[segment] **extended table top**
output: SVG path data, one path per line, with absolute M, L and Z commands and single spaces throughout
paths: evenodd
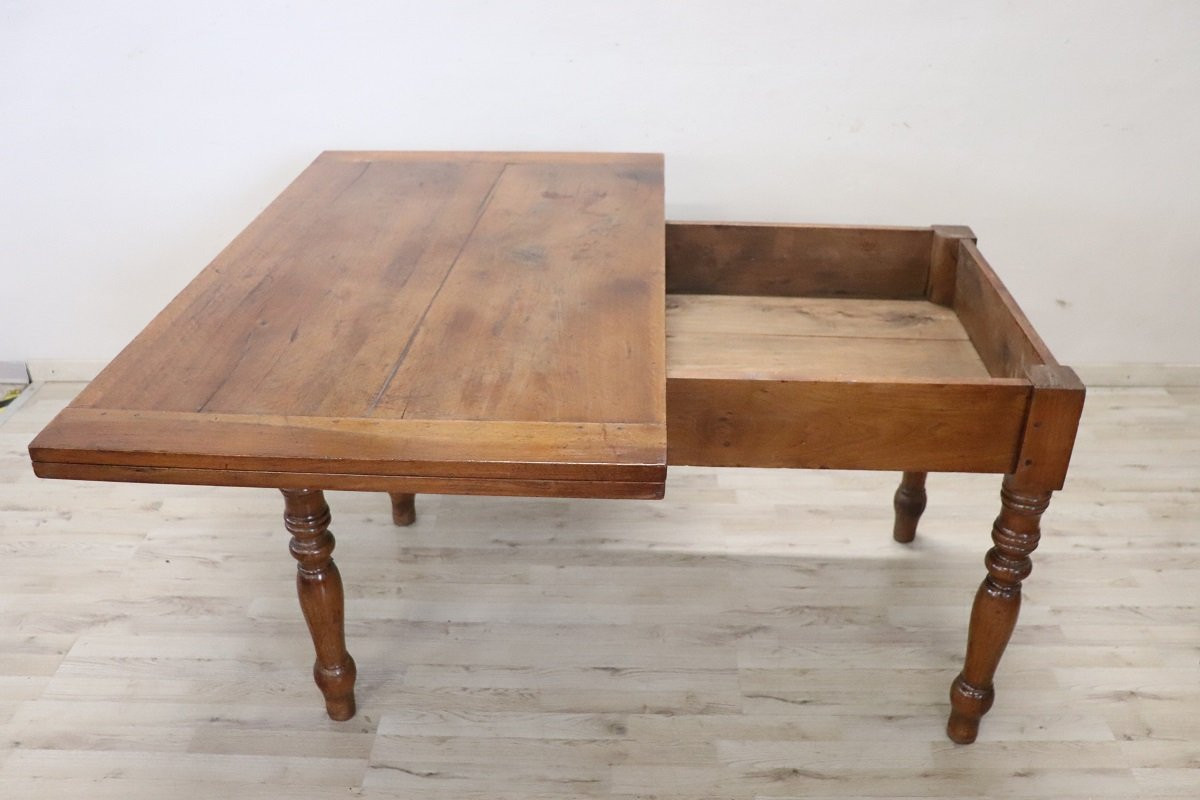
M 231 485 L 555 496 L 661 497 L 666 472 L 663 169 L 660 154 L 326 152 L 312 164 L 170 304 L 30 446 L 36 473 L 50 477 Z

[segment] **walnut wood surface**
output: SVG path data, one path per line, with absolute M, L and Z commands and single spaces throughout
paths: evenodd
M 667 353 L 669 378 L 713 378 L 758 380 L 839 379 L 850 380 L 927 378 L 936 380 L 987 379 L 988 373 L 953 311 L 926 301 L 706 295 L 667 295 Z
M 613 483 L 645 483 L 660 489 L 665 475 L 663 207 L 661 155 L 324 153 L 182 292 L 30 448 L 35 462 L 58 462 L 57 475 L 71 474 L 69 464 L 92 465 L 86 477 L 95 477 L 101 465 L 157 469 L 200 469 L 215 483 L 225 470 L 435 477 L 457 482 L 459 491 L 487 491 L 472 478 L 529 480 L 528 493 L 538 493 L 537 481 L 580 481 L 573 494 L 603 496 Z
M 919 471 L 1007 472 L 1012 468 L 1020 440 L 1030 389 L 1026 382 L 942 382 L 934 381 L 886 382 L 819 380 L 814 381 L 668 378 L 669 463 L 705 466 L 791 467 Z
M 364 474 L 286 472 L 263 470 L 217 470 L 43 462 L 34 466 L 38 477 L 84 480 L 271 488 L 304 488 L 318 484 L 327 489 L 442 494 L 472 494 L 497 496 L 580 498 L 597 497 L 623 499 L 662 499 L 664 492 L 663 485 L 645 481 L 598 481 L 485 478 L 467 478 Z
M 412 493 L 390 493 L 393 521 L 396 526 L 410 526 L 416 522 L 415 497 Z
M 1050 492 L 1024 485 L 1010 476 L 1005 479 L 1001 493 L 1002 509 L 993 526 L 992 535 L 994 545 L 985 558 L 988 573 L 977 592 L 971 615 L 964 669 L 953 682 L 950 693 L 952 709 L 947 728 L 948 735 L 953 741 L 966 744 L 975 741 L 981 717 L 991 708 L 994 698 L 993 679 L 1000 660 L 1016 624 L 1021 602 L 1021 583 L 1032 571 L 1030 556 L 1040 540 L 1040 519 L 1050 501 Z
M 929 228 L 899 228 L 705 222 L 671 222 L 666 229 L 667 291 L 676 294 L 701 294 L 858 297 L 901 299 L 925 298 L 934 232 Z
M 962 239 L 959 245 L 953 308 L 991 375 L 999 377 L 1025 378 L 1029 368 L 1036 365 L 1057 363 L 1014 300 L 980 252 L 972 240 Z
M 176 466 L 182 453 L 205 452 L 208 460 L 191 459 L 197 468 L 252 471 L 289 471 L 310 474 L 444 477 L 447 462 L 457 464 L 456 478 L 559 479 L 585 481 L 594 476 L 596 462 L 608 464 L 604 475 L 613 480 L 635 481 L 643 477 L 658 452 L 659 426 L 651 424 L 510 422 L 467 420 L 389 420 L 113 410 L 70 407 L 30 446 L 36 461 L 164 468 Z
M 957 270 L 961 241 L 966 240 L 975 242 L 976 238 L 972 230 L 967 226 L 955 225 L 934 225 L 933 230 L 933 242 L 928 282 L 926 295 L 929 300 L 942 306 L 953 306 L 957 279 Z
M 1023 340 L 1038 348 L 1037 356 L 1048 361 L 1025 368 L 1032 389 L 1015 469 L 1004 478 L 1001 494 L 1002 510 L 993 527 L 994 546 L 985 559 L 989 574 L 977 592 L 970 621 L 965 667 L 950 687 L 952 709 L 947 728 L 948 737 L 960 744 L 975 741 L 981 717 L 990 709 L 994 699 L 993 677 L 1017 620 L 1021 598 L 1021 583 L 1033 568 L 1029 557 L 1040 540 L 1040 520 L 1048 505 L 1053 491 L 1063 486 L 1085 399 L 1085 389 L 1072 369 L 1057 364 L 1036 335 Z M 1017 324 L 1025 320 L 1014 304 Z M 994 283 L 1002 293 L 1003 285 Z
M 952 310 L 921 300 L 867 299 L 667 294 L 667 338 L 689 333 L 713 333 L 735 335 L 768 335 L 840 338 L 942 340 L 968 341 L 968 336 Z
M 347 720 L 354 716 L 356 710 L 354 694 L 356 665 L 346 649 L 344 631 L 344 594 L 340 574 L 332 558 L 336 540 L 328 529 L 331 515 L 322 492 L 304 489 L 285 489 L 285 526 L 291 534 L 290 551 L 297 562 L 297 590 L 301 608 L 311 634 L 316 654 L 313 671 L 315 682 L 324 695 L 328 714 L 333 720 Z
M 1032 366 L 1027 373 L 1033 388 L 1026 426 L 1015 474 L 1022 482 L 1050 490 L 1062 489 L 1073 450 L 1085 397 L 1085 387 L 1072 369 L 1057 364 Z
M 914 539 L 920 518 L 926 508 L 927 498 L 925 487 L 927 472 L 903 472 L 901 482 L 894 495 L 893 502 L 895 517 L 893 533 L 894 540 L 901 543 L 911 543 Z

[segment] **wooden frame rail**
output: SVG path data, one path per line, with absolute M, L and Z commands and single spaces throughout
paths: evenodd
M 912 542 L 926 500 L 925 482 L 927 471 L 1003 472 L 1000 514 L 992 527 L 993 546 L 985 558 L 987 574 L 975 597 L 963 670 L 952 683 L 948 736 L 957 743 L 974 742 L 981 719 L 994 702 L 994 675 L 1018 617 L 1022 582 L 1033 568 L 1030 558 L 1040 539 L 1040 520 L 1053 492 L 1063 486 L 1082 410 L 1085 389 L 1073 371 L 1057 362 L 978 249 L 971 229 L 959 225 L 918 228 L 849 228 L 824 226 L 667 222 L 668 353 L 667 388 L 668 463 L 719 466 L 887 469 L 904 472 L 894 499 L 896 542 Z M 938 363 L 937 357 L 913 357 L 923 348 L 896 345 L 911 320 L 944 331 L 935 307 L 949 308 L 988 377 L 963 377 L 971 364 L 958 360 L 958 376 L 914 378 Z M 846 299 L 841 313 L 815 303 L 767 301 L 777 297 Z M 846 345 L 847 329 L 837 318 L 865 321 L 871 329 Z M 959 353 L 952 342 L 928 340 L 930 352 Z M 742 364 L 729 353 L 759 355 L 760 365 Z M 730 295 L 719 302 L 698 303 L 696 295 Z M 780 364 L 780 351 L 811 361 Z M 900 361 L 890 375 L 880 375 L 890 358 Z M 717 325 L 722 308 L 737 321 Z M 698 307 L 712 310 L 708 319 L 695 319 Z M 723 334 L 703 336 L 706 326 Z M 911 311 L 896 308 L 897 302 L 911 304 Z M 676 309 L 673 356 L 672 308 Z

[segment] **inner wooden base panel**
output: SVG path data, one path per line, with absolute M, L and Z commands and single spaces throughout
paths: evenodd
M 990 375 L 953 310 L 924 300 L 899 300 L 710 295 L 669 295 L 667 299 L 667 344 L 668 376 L 677 378 L 889 380 L 924 379 L 940 380 L 987 379 Z

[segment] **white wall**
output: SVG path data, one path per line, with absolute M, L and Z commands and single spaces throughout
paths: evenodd
M 1063 362 L 1200 362 L 1200 2 L 1162 0 L 1130 2 L 564 2 L 228 2 L 45 2 L 0 0 L 0 360 L 109 358 L 322 148 L 663 150 L 668 166 L 669 217 L 898 224 L 965 223 L 974 226 L 984 250 Z

